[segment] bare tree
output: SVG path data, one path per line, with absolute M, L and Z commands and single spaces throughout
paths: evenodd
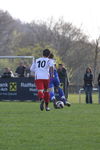
M 99 49 L 100 51 L 99 45 L 100 41 L 100 37 L 96 40 L 95 45 L 95 49 L 94 62 L 93 74 L 94 76 L 94 84 L 95 82 L 96 72 L 97 68 L 97 64 Z

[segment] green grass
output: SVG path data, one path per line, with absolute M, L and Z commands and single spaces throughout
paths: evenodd
M 50 112 L 46 112 L 45 109 L 42 113 L 39 109 L 39 103 L 31 102 L 0 102 L 0 150 L 99 150 L 100 148 L 100 105 L 95 102 L 94 104 L 85 104 L 83 101 L 80 105 L 77 100 L 78 96 L 76 95 L 69 95 L 69 98 L 72 103 L 72 107 L 64 107 L 63 109 L 59 109 L 57 110 L 53 108 L 52 103 L 50 103 L 50 106 L 52 110 Z M 97 96 L 96 94 L 96 98 L 97 100 Z M 84 98 L 83 94 L 82 97 Z
M 85 94 L 83 92 L 82 94 L 78 95 L 80 94 L 69 94 L 69 101 L 71 101 L 73 103 L 86 103 L 85 100 Z M 98 103 L 98 93 L 93 93 L 92 98 L 93 99 L 93 103 Z

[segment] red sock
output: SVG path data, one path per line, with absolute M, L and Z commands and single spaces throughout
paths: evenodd
M 38 91 L 38 95 L 39 99 L 44 99 L 44 93 L 42 91 Z
M 49 103 L 50 99 L 50 95 L 49 92 L 44 92 L 44 101 L 47 103 Z

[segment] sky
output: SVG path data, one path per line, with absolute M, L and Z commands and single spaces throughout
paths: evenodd
M 89 36 L 90 40 L 95 40 L 99 38 L 100 32 L 100 0 L 0 0 L 0 9 L 4 11 L 8 11 L 13 18 L 16 19 L 20 19 L 21 21 L 26 23 L 27 22 L 29 23 L 33 21 L 33 20 L 37 21 L 38 20 L 46 21 L 52 17 L 56 20 L 57 20 L 62 17 L 63 17 L 64 21 L 69 22 L 67 23 L 72 23 L 72 25 L 78 27 L 76 28 L 81 28 L 82 32 Z

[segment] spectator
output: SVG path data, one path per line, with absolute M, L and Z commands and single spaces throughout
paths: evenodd
M 99 72 L 98 79 L 98 85 L 99 97 L 99 105 L 100 103 L 100 74 Z
M 93 82 L 93 78 L 92 69 L 89 67 L 87 67 L 86 72 L 84 75 L 84 88 L 86 96 L 86 103 L 91 103 L 92 105 L 92 96 Z
M 17 67 L 15 72 L 17 73 L 18 77 L 24 77 L 25 75 L 25 71 L 26 67 L 24 66 L 22 62 L 21 62 L 18 67 Z
M 30 65 L 28 64 L 24 65 L 26 66 L 25 73 L 25 77 L 30 77 L 31 76 Z
M 2 76 L 0 77 L 4 78 L 7 78 L 14 77 L 14 75 L 12 71 L 11 72 L 10 68 L 6 67 L 8 68 L 4 68 L 4 72 Z
M 60 81 L 60 82 L 63 86 L 63 89 L 66 97 L 68 100 L 68 91 L 69 81 L 66 69 L 65 68 L 63 65 L 64 64 L 59 64 L 59 66 L 57 70 Z

